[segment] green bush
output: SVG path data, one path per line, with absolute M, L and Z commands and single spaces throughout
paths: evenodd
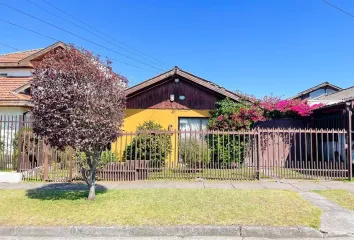
M 108 163 L 115 162 L 119 162 L 119 158 L 115 155 L 115 153 L 109 150 L 108 150 L 101 152 L 101 156 L 98 162 L 98 164 L 97 168 L 102 168 Z M 83 152 L 76 152 L 73 157 L 74 162 L 80 163 L 81 164 L 85 167 L 87 167 L 86 154 Z
M 124 160 L 149 160 L 150 166 L 158 168 L 163 167 L 165 163 L 165 159 L 170 155 L 172 147 L 171 140 L 171 134 L 166 131 L 161 125 L 156 123 L 152 121 L 145 121 L 142 125 L 137 126 L 137 136 L 132 139 L 131 143 L 126 146 L 124 153 Z
M 207 141 L 206 143 L 203 139 L 191 138 L 180 138 L 179 141 L 178 145 L 179 149 L 178 151 L 179 153 L 179 157 L 186 166 L 193 168 L 202 168 L 207 166 L 210 161 L 210 155 L 208 150 Z
M 211 159 L 215 168 L 228 168 L 242 165 L 244 162 L 245 154 L 245 150 L 248 145 L 248 139 L 241 135 L 235 134 L 218 134 L 216 133 L 212 135 L 210 134 L 208 138 L 210 149 L 211 155 Z

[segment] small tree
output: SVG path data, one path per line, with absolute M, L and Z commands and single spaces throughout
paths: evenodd
M 113 72 L 110 61 L 101 62 L 99 57 L 84 49 L 78 49 L 73 46 L 68 47 L 56 49 L 45 55 L 42 61 L 36 63 L 31 85 L 33 93 L 32 100 L 34 106 L 32 112 L 34 118 L 33 131 L 38 135 L 45 138 L 51 146 L 63 150 L 69 146 L 80 152 L 85 152 L 85 158 L 80 161 L 82 175 L 90 189 L 88 199 L 95 200 L 95 188 L 96 170 L 100 157 L 106 146 L 117 138 L 121 133 L 120 129 L 123 121 L 125 106 L 125 89 L 127 85 L 127 79 Z

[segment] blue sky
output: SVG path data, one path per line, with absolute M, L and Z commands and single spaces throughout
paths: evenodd
M 52 27 L 8 8 L 0 4 L 0 19 L 9 21 L 66 42 L 81 46 L 101 55 L 114 59 L 114 70 L 126 76 L 132 84 L 136 84 L 177 65 L 181 68 L 218 84 L 230 90 L 237 90 L 252 94 L 258 97 L 271 94 L 286 97 L 325 81 L 344 87 L 352 86 L 354 78 L 354 19 L 318 0 L 232 0 L 228 1 L 186 0 L 129 0 L 125 1 L 111 0 L 63 0 L 59 1 L 45 0 L 111 37 L 163 62 L 156 62 L 158 70 L 142 63 L 152 64 L 139 55 L 135 55 L 97 37 L 46 12 L 25 0 L 0 0 L 4 3 L 33 15 L 106 47 L 140 61 L 129 59 Z M 0 21 L 0 42 L 22 50 L 39 48 L 49 45 L 55 41 L 7 24 Z M 85 28 L 81 23 L 67 16 L 40 0 L 29 0 L 48 10 Z M 327 0 L 332 3 L 354 14 L 354 0 Z M 115 60 L 121 61 L 152 70 L 151 72 L 123 64 Z M 0 53 L 6 53 L 14 50 L 0 45 Z M 106 40 L 113 41 L 101 34 Z

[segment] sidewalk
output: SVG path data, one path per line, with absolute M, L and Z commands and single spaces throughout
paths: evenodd
M 342 189 L 347 190 L 352 193 L 354 193 L 354 182 L 328 181 L 297 180 L 291 180 L 282 179 L 278 180 L 243 181 L 219 181 L 221 182 L 205 181 L 186 182 L 180 181 L 144 181 L 122 182 L 97 182 L 97 186 L 109 189 L 135 189 L 158 188 L 186 188 L 201 189 L 205 188 L 234 189 L 270 189 L 289 190 L 299 192 L 305 192 L 315 190 L 319 190 Z M 32 189 L 39 188 L 71 190 L 86 190 L 87 188 L 85 184 L 81 182 L 67 183 L 54 183 L 32 182 L 21 182 L 23 183 L 14 184 L 0 183 L 0 189 Z

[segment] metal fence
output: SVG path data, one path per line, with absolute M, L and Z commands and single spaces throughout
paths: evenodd
M 20 129 L 30 127 L 30 121 L 22 115 L 0 115 L 0 171 L 18 171 L 18 138 Z
M 98 180 L 113 181 L 124 181 L 158 179 L 194 179 L 199 178 L 221 180 L 250 180 L 262 178 L 285 178 L 318 179 L 349 178 L 352 161 L 348 156 L 347 132 L 343 130 L 303 129 L 258 129 L 236 132 L 220 131 L 151 131 L 123 133 L 109 148 L 101 154 L 99 168 L 97 174 Z M 22 172 L 24 180 L 38 180 L 66 182 L 81 178 L 79 163 L 82 153 L 78 153 L 70 148 L 60 151 L 47 145 L 45 141 L 35 136 L 30 127 L 30 122 L 20 119 L 1 118 L 1 129 L 5 133 L 0 135 L 2 144 L 0 162 L 0 171 L 11 170 Z

